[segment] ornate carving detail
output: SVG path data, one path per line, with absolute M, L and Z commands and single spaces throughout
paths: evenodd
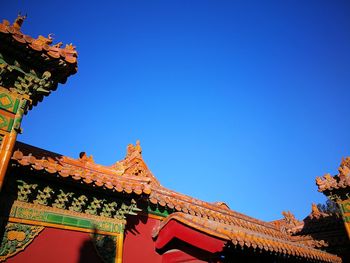
M 295 233 L 298 229 L 298 228 L 302 226 L 303 223 L 295 218 L 294 214 L 289 211 L 283 211 L 282 214 L 285 217 L 281 220 L 275 221 L 275 225 L 284 233 L 291 234 Z
M 66 209 L 67 208 L 67 204 L 72 196 L 73 196 L 73 193 L 67 193 L 63 192 L 60 188 L 60 193 L 57 197 L 52 205 L 54 207 L 62 209 Z
M 52 189 L 48 186 L 47 186 L 42 190 L 38 190 L 38 193 L 35 200 L 34 199 L 34 203 L 42 205 L 47 205 L 49 200 L 52 196 L 53 192 L 54 193 L 53 189 Z
M 61 48 L 61 47 L 63 44 L 63 42 L 59 42 L 56 44 L 52 46 L 55 48 Z
M 33 203 L 37 205 L 56 208 L 58 210 L 67 210 L 81 214 L 98 216 L 123 220 L 126 218 L 126 215 L 136 215 L 137 212 L 142 211 L 137 206 L 136 200 L 125 201 L 119 200 L 120 202 L 96 196 L 88 196 L 80 193 L 66 192 L 61 189 L 57 189 L 57 187 L 34 184 L 29 182 L 30 181 L 17 180 L 18 195 L 17 200 L 28 203 Z M 26 219 L 29 215 L 23 215 Z M 48 210 L 42 208 L 43 211 Z M 21 213 L 20 209 L 18 212 Z
M 93 201 L 90 203 L 85 211 L 87 213 L 93 215 L 97 215 L 99 210 L 101 209 L 102 205 L 105 200 L 101 199 L 96 199 L 98 198 L 93 197 Z
M 23 16 L 22 17 L 21 13 L 19 13 L 12 26 L 13 26 L 13 28 L 19 31 L 20 31 L 22 25 L 24 21 L 27 17 L 27 14 Z
M 94 160 L 92 155 L 88 156 L 87 155 L 85 152 L 81 152 L 79 155 L 79 159 L 81 162 L 85 162 L 94 163 Z
M 136 155 L 141 155 L 142 151 L 142 149 L 140 145 L 140 141 L 138 140 L 137 139 L 135 147 L 133 144 L 129 144 L 127 147 L 127 157 L 128 157 Z
M 3 261 L 21 251 L 25 249 L 25 247 L 29 245 L 33 240 L 45 227 L 39 226 L 33 226 L 21 224 L 12 223 L 8 223 L 5 228 L 5 229 L 0 248 L 0 261 Z
M 339 173 L 333 177 L 329 174 L 327 174 L 322 177 L 317 177 L 316 180 L 316 184 L 317 184 L 319 189 L 317 189 L 321 192 L 329 190 L 330 191 L 334 189 L 346 188 L 350 187 L 350 157 L 345 157 L 347 158 L 343 158 L 341 163 L 338 169 Z
M 315 203 L 312 203 L 312 210 L 310 215 L 308 216 L 312 219 L 314 218 L 319 219 L 321 217 L 328 216 L 328 214 L 321 212 Z
M 65 49 L 68 51 L 74 51 L 75 53 L 76 49 L 76 45 L 75 47 L 71 42 L 70 44 L 66 44 Z
M 50 94 L 50 90 L 56 90 L 57 82 L 52 79 L 50 71 L 45 71 L 42 75 L 37 73 L 33 70 L 28 70 L 24 71 L 24 67 L 22 67 L 21 63 L 17 61 L 11 62 L 7 62 L 4 57 L 0 53 L 0 85 L 9 89 L 13 92 L 23 95 L 27 95 L 33 97 L 33 95 L 45 96 Z
M 48 37 L 43 37 L 45 36 L 39 35 L 38 37 L 34 42 L 35 44 L 42 45 L 40 46 L 47 44 L 45 45 L 49 45 L 52 44 L 53 40 L 53 34 L 49 34 Z
M 282 214 L 284 217 L 284 219 L 287 225 L 294 227 L 300 224 L 300 221 L 296 219 L 294 214 L 289 211 L 283 211 Z
M 131 175 L 136 176 L 145 176 L 145 171 L 144 167 L 141 167 L 143 166 L 137 164 L 128 171 Z
M 114 218 L 121 219 L 125 219 L 126 217 L 126 215 L 137 215 L 137 212 L 139 212 L 142 210 L 138 208 L 135 200 L 133 198 L 130 205 L 127 205 L 123 203 L 119 209 L 117 211 L 114 217 Z
M 77 212 L 81 212 L 83 211 L 83 207 L 86 205 L 86 201 L 89 199 L 84 195 L 80 195 L 82 196 L 77 197 L 79 198 L 73 197 L 73 201 L 70 207 L 69 206 L 69 210 Z
M 18 76 L 16 82 L 15 80 L 14 86 L 17 88 L 17 92 L 21 94 L 27 94 L 29 95 L 34 91 L 39 94 L 45 95 L 49 95 L 52 88 L 53 82 L 49 79 L 51 79 L 51 74 L 49 71 L 45 71 L 42 76 L 41 78 L 32 75 L 26 74 L 23 76 Z
M 334 179 L 329 173 L 321 177 L 317 177 L 316 180 L 316 184 L 318 185 L 319 191 L 323 191 L 330 188 L 335 188 L 337 187 L 337 183 L 336 179 Z
M 338 175 L 341 180 L 345 180 L 348 177 L 350 177 L 350 157 L 345 157 L 347 158 L 343 158 L 339 168 L 338 167 L 339 174 L 340 175 Z
M 116 210 L 117 206 L 117 203 L 113 201 L 114 202 L 106 203 L 105 203 L 102 209 L 101 216 L 108 217 L 112 217 L 112 216 Z
M 30 197 L 34 192 L 35 191 L 31 191 L 36 189 L 38 185 L 36 184 L 29 184 L 22 180 L 17 180 L 18 184 L 18 195 L 17 199 L 20 201 L 28 202 Z
M 298 242 L 307 246 L 317 248 L 324 248 L 329 246 L 329 245 L 326 241 L 322 240 L 317 240 L 313 239 L 313 237 L 309 235 L 301 237 L 305 240 L 298 240 Z
M 342 201 L 342 199 L 340 195 L 334 194 L 331 192 L 329 196 L 328 196 L 330 200 L 337 203 L 341 201 Z
M 90 220 L 91 224 L 85 227 L 89 228 L 96 226 L 100 230 L 111 232 L 120 232 L 120 224 L 125 223 L 124 221 L 118 220 L 111 217 L 109 218 L 96 215 L 85 214 L 67 210 L 46 206 L 43 210 L 43 206 L 35 204 L 15 201 L 10 213 L 11 218 L 12 217 L 52 223 L 56 223 L 49 220 L 48 215 L 52 214 L 56 215 L 60 215 L 64 217 L 72 217 L 77 219 Z
M 219 201 L 217 202 L 212 203 L 220 208 L 224 209 L 225 210 L 230 210 L 230 207 L 224 202 Z

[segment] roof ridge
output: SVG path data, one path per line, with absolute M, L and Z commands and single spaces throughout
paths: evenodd
M 0 24 L 0 33 L 7 34 L 11 35 L 13 39 L 18 43 L 26 45 L 32 49 L 39 52 L 45 52 L 49 58 L 54 59 L 63 58 L 67 63 L 72 64 L 76 64 L 77 60 L 77 52 L 75 48 L 72 44 L 68 44 L 63 48 L 60 47 L 64 44 L 60 42 L 52 46 L 51 45 L 53 41 L 52 34 L 50 34 L 46 37 L 40 35 L 35 39 L 28 35 L 24 34 L 21 30 L 21 26 L 24 20 L 21 16 L 18 16 L 14 23 L 11 25 L 9 21 L 5 19 Z M 17 22 L 21 19 L 21 24 Z
M 260 225 L 276 231 L 280 232 L 279 229 L 269 222 L 264 221 L 241 213 L 231 209 L 225 209 L 215 204 L 183 194 L 169 189 L 163 186 L 162 186 L 152 190 L 152 194 L 151 194 L 150 198 L 154 197 L 155 193 L 160 193 L 161 195 L 165 195 L 168 197 L 175 197 L 174 194 L 179 198 L 184 197 L 188 200 L 180 200 L 188 203 L 196 205 L 205 209 L 211 210 L 231 217 L 235 217 L 241 220 L 249 221 L 251 223 Z

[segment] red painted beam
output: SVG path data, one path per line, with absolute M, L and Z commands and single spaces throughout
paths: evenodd
M 210 235 L 204 233 L 189 227 L 177 221 L 171 220 L 159 231 L 157 239 L 155 245 L 157 249 L 161 249 L 165 247 L 170 241 L 176 238 L 193 246 L 211 253 L 216 253 L 222 251 L 226 241 Z

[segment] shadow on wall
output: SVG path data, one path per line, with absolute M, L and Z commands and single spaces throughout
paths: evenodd
M 97 233 L 97 229 L 94 227 L 94 232 L 89 239 L 84 240 L 80 248 L 80 251 L 78 263 L 110 263 L 115 262 L 116 250 L 116 238 L 111 236 L 101 235 Z M 96 251 L 98 253 L 91 253 Z

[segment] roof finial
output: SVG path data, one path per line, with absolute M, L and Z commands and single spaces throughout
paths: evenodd
M 135 152 L 137 155 L 141 155 L 142 151 L 141 144 L 140 146 L 140 142 L 141 141 L 137 140 L 135 146 L 133 144 L 129 144 L 127 147 L 127 157 L 133 155 L 134 155 Z
M 312 203 L 312 210 L 310 216 L 312 218 L 320 218 L 320 217 L 325 215 L 325 213 L 321 213 L 318 207 L 315 203 Z
M 38 37 L 35 41 L 36 44 L 43 45 L 51 45 L 53 41 L 53 34 L 51 33 L 47 36 L 49 37 L 45 37 L 41 35 L 38 36 Z
M 142 149 L 140 144 L 140 140 L 137 140 L 136 143 L 135 149 L 140 155 L 142 153 Z
M 71 43 L 70 44 L 66 44 L 65 49 L 71 51 L 75 51 L 76 47 Z
M 92 155 L 88 156 L 87 156 L 86 152 L 81 152 L 79 155 L 79 160 L 83 162 L 87 162 L 94 163 L 94 160 Z
M 299 222 L 296 218 L 294 214 L 289 211 L 283 211 L 282 214 L 284 217 L 284 219 L 287 224 L 287 225 L 292 226 L 297 226 Z
M 13 24 L 14 29 L 18 30 L 19 32 L 20 30 L 22 25 L 24 21 L 27 17 L 27 14 L 23 16 L 22 17 L 21 12 L 19 12 L 17 17 Z
M 350 176 L 350 157 L 345 157 L 347 158 L 342 158 L 342 161 L 339 168 L 338 169 L 339 173 L 339 177 L 347 178 L 345 177 Z

